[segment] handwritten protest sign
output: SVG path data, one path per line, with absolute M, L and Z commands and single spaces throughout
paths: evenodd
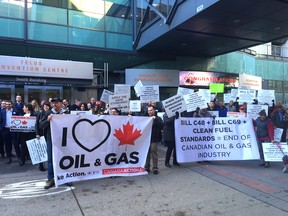
M 44 136 L 41 136 L 40 139 L 37 139 L 37 138 L 26 141 L 27 146 L 31 160 L 31 161 L 33 165 L 36 164 L 47 161 L 48 160 L 47 151 L 47 145 Z

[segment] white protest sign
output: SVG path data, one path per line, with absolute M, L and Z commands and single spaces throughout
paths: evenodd
M 70 114 L 83 115 L 92 115 L 92 110 L 87 111 L 83 111 L 79 110 L 80 111 L 70 111 Z
M 105 89 L 104 89 L 101 96 L 100 101 L 104 102 L 109 104 L 109 97 L 110 95 L 114 95 L 114 93 Z
M 186 104 L 182 96 L 180 95 L 176 95 L 162 101 L 162 104 L 168 117 L 169 118 L 173 116 L 174 116 L 177 111 L 178 111 L 180 115 L 180 113 L 187 110 Z
M 194 93 L 194 91 L 195 90 L 186 88 L 180 87 L 178 87 L 177 91 L 177 95 L 183 95 L 181 96 Z
M 231 89 L 231 93 L 230 91 L 231 96 L 231 100 L 236 101 L 236 99 L 238 96 L 238 89 Z
M 272 104 L 272 100 L 276 101 L 275 100 L 275 90 L 267 90 L 261 89 L 263 90 L 258 90 L 257 97 L 258 102 L 262 104 L 267 103 L 270 105 Z
M 207 104 L 205 99 L 201 94 L 200 96 L 199 92 L 194 92 L 194 93 L 186 95 L 183 95 L 183 98 L 186 104 L 187 108 L 187 112 L 191 112 L 194 111 L 199 107 L 200 109 L 207 108 Z
M 236 112 L 227 112 L 227 117 L 233 118 L 246 117 L 246 113 Z
M 47 161 L 48 160 L 47 151 L 47 145 L 44 136 L 41 136 L 40 139 L 34 138 L 36 139 L 27 140 L 26 142 L 29 153 L 31 159 L 32 165 Z
M 23 116 L 11 116 L 11 120 L 10 125 L 11 123 L 10 131 L 13 132 L 31 132 L 35 131 L 35 128 L 36 116 L 25 117 Z
M 139 80 L 134 87 L 135 92 L 138 98 L 141 94 L 141 87 L 143 87 L 143 85 L 141 81 L 142 80 Z
M 160 98 L 159 93 L 159 87 L 158 85 L 155 85 L 151 86 L 142 86 L 141 89 L 141 93 L 140 97 L 141 103 L 155 102 L 159 102 Z
M 248 104 L 247 107 L 247 117 L 249 117 L 255 120 L 259 117 L 259 114 L 258 113 L 262 110 L 264 109 L 266 111 L 266 115 L 268 115 L 268 107 L 267 105 L 253 104 Z
M 281 138 L 283 133 L 283 129 L 281 128 L 275 128 L 274 131 L 274 141 L 277 142 L 281 142 Z
M 141 110 L 141 101 L 139 100 L 130 100 L 130 111 L 133 112 L 140 112 Z
M 238 89 L 238 94 L 239 100 L 237 101 L 241 104 L 245 102 L 249 103 L 253 103 L 254 101 L 255 98 L 256 100 L 256 90 L 248 90 Z
M 144 168 L 151 139 L 152 118 L 131 116 L 91 115 L 82 116 L 70 115 L 54 115 L 50 123 L 51 129 L 53 148 L 53 163 L 56 186 L 69 182 L 86 180 L 90 179 L 105 178 L 112 176 L 133 176 L 147 174 Z M 64 128 L 67 133 L 63 133 Z
M 206 103 L 206 108 L 208 103 L 209 104 L 211 100 L 213 100 L 215 96 L 212 95 L 210 89 L 199 89 L 199 96 L 202 96 Z M 210 97 L 212 96 L 213 98 Z
M 225 104 L 228 104 L 231 100 L 231 93 L 225 93 L 227 94 L 223 94 L 223 100 Z
M 252 119 L 248 118 L 240 118 L 236 119 L 216 117 L 215 119 L 211 118 L 180 118 L 175 120 L 175 137 L 176 145 L 177 161 L 181 163 L 198 161 L 229 160 L 252 160 L 260 158 L 255 133 L 250 132 L 254 130 L 253 127 Z
M 129 99 L 131 95 L 130 86 L 131 85 L 119 84 L 114 84 L 114 94 L 116 95 L 127 94 L 129 97 Z
M 126 94 L 122 95 L 110 95 L 109 98 L 109 114 L 113 108 L 118 108 L 116 109 L 121 110 L 121 112 L 129 112 L 129 96 Z
M 283 154 L 284 153 L 286 156 L 288 153 L 288 147 L 286 142 L 283 142 L 279 143 L 262 143 L 264 158 L 265 161 L 272 162 L 282 162 Z M 281 149 L 284 152 L 282 154 Z

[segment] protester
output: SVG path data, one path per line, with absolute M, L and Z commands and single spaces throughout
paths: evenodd
M 46 141 L 47 145 L 48 163 L 48 173 L 47 177 L 48 179 L 45 186 L 44 185 L 44 189 L 48 189 L 54 186 L 55 185 L 54 178 L 53 164 L 52 153 L 52 142 L 51 135 L 50 122 L 52 119 L 53 115 L 58 114 L 64 114 L 68 113 L 62 108 L 62 100 L 58 98 L 55 98 L 51 100 L 51 101 L 53 105 L 53 108 L 45 113 L 43 117 L 43 121 L 40 122 L 39 125 L 40 130 L 42 130 L 46 128 L 47 127 Z
M 26 158 L 29 154 L 27 146 L 26 141 L 35 138 L 35 132 L 25 132 L 27 131 L 19 133 L 19 138 L 21 146 L 21 154 L 19 162 L 19 166 L 21 166 L 25 165 Z M 24 117 L 26 117 L 35 116 L 36 118 L 36 114 L 34 111 L 32 104 L 25 104 L 23 108 L 24 114 L 25 112 Z
M 12 143 L 13 145 L 19 162 L 21 153 L 20 148 L 18 141 L 18 133 L 12 132 L 10 131 L 11 123 L 11 117 L 15 115 L 19 117 L 19 113 L 17 109 L 15 111 L 12 107 L 12 102 L 7 100 L 5 103 L 6 108 L 1 110 L 0 121 L 0 131 L 2 135 L 4 143 L 6 155 L 7 159 L 6 164 L 10 164 L 12 161 Z M 23 112 L 24 111 L 20 112 L 23 113 Z
M 163 122 L 161 118 L 156 115 L 155 107 L 151 105 L 149 105 L 148 108 L 148 116 L 152 117 L 153 121 L 152 127 L 151 138 L 150 144 L 146 160 L 145 169 L 149 174 L 150 170 L 150 166 L 151 154 L 152 156 L 153 170 L 153 174 L 157 175 L 159 173 L 158 170 L 158 156 L 157 145 L 162 139 L 162 134 L 161 130 L 163 129 Z
M 81 103 L 80 107 L 81 111 L 88 111 L 88 108 L 87 103 Z
M 231 101 L 229 103 L 226 107 L 229 113 L 230 112 L 236 112 L 236 108 L 234 104 L 233 100 L 229 100 Z
M 48 125 L 40 129 L 40 122 L 44 121 L 46 117 L 45 118 L 45 113 L 49 111 L 51 108 L 51 104 L 48 102 L 43 104 L 42 109 L 38 114 L 36 120 L 35 128 L 36 138 L 38 139 L 42 136 L 46 137 L 45 138 L 46 141 L 47 139 L 47 131 L 49 126 Z M 46 168 L 44 167 L 44 163 L 39 163 L 39 170 L 42 171 L 46 171 Z
M 32 100 L 31 103 L 31 104 L 33 108 L 34 112 L 38 113 L 40 111 L 41 107 L 40 107 L 38 102 L 36 100 Z
M 81 103 L 81 99 L 76 99 L 74 104 L 70 107 L 70 111 L 80 111 L 81 109 L 80 104 L 81 106 L 82 101 Z
M 63 99 L 62 106 L 62 107 L 65 111 L 70 113 L 70 105 L 68 99 Z
M 15 101 L 16 99 L 16 101 L 13 106 L 14 107 L 12 107 L 14 111 L 18 113 L 20 116 L 24 115 L 24 113 L 23 109 L 24 105 L 22 101 L 22 97 L 19 95 L 17 95 Z
M 165 113 L 163 116 L 164 122 L 163 133 L 164 143 L 166 143 L 168 148 L 167 148 L 165 160 L 165 166 L 169 168 L 171 168 L 171 167 L 170 163 L 169 163 L 172 152 L 173 152 L 173 165 L 177 166 L 181 166 L 180 165 L 177 161 L 175 145 L 175 129 L 174 124 L 175 118 L 178 118 L 180 113 L 176 112 L 176 116 L 175 116 L 168 118 L 167 114 Z
M 281 142 L 285 142 L 286 140 L 286 132 L 285 127 L 286 121 L 285 123 L 284 118 L 285 114 L 284 116 L 285 111 L 283 105 L 281 104 L 280 103 L 277 107 L 277 108 L 274 113 L 271 117 L 271 121 L 273 122 L 274 126 L 274 128 L 279 128 L 283 129 L 282 137 L 281 138 Z
M 259 113 L 259 117 L 255 120 L 255 127 L 257 139 L 258 146 L 260 155 L 260 158 L 262 161 L 263 162 L 259 164 L 259 166 L 263 166 L 267 168 L 271 167 L 270 166 L 270 163 L 265 161 L 264 158 L 263 148 L 262 143 L 269 142 L 274 142 L 274 126 L 272 122 L 268 117 L 265 110 L 261 110 Z

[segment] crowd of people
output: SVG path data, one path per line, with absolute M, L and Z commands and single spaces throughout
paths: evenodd
M 91 111 L 92 114 L 99 115 L 125 115 L 148 116 L 153 118 L 151 141 L 145 165 L 145 169 L 149 173 L 152 167 L 152 173 L 156 175 L 159 173 L 158 168 L 158 158 L 157 145 L 160 143 L 164 144 L 167 148 L 165 160 L 165 166 L 171 169 L 170 159 L 173 152 L 173 166 L 181 166 L 177 161 L 175 147 L 175 133 L 174 122 L 179 116 L 186 117 L 213 117 L 210 111 L 217 111 L 220 117 L 226 117 L 228 112 L 242 112 L 247 113 L 247 103 L 243 103 L 240 107 L 238 101 L 230 101 L 226 106 L 222 102 L 215 99 L 208 104 L 207 108 L 203 109 L 198 108 L 192 112 L 186 112 L 178 113 L 177 111 L 175 116 L 168 118 L 166 112 L 161 119 L 156 113 L 165 111 L 158 103 L 150 102 L 146 104 L 142 104 L 141 111 L 136 113 L 132 112 L 125 113 L 115 108 L 109 110 L 109 105 L 96 100 L 92 97 L 88 103 L 80 101 L 82 99 L 76 99 L 74 104 L 70 105 L 68 99 L 51 98 L 47 101 L 41 101 L 40 105 L 35 99 L 30 103 L 24 104 L 20 95 L 16 95 L 16 100 L 14 104 L 8 100 L 3 101 L 0 99 L 1 104 L 0 127 L 1 136 L 0 137 L 0 149 L 1 159 L 5 159 L 7 164 L 11 163 L 13 157 L 17 158 L 19 166 L 23 166 L 29 157 L 26 141 L 35 138 L 39 138 L 44 135 L 47 144 L 48 162 L 46 168 L 43 163 L 39 164 L 39 170 L 48 172 L 47 176 L 48 180 L 44 188 L 48 189 L 54 186 L 54 177 L 52 151 L 52 143 L 50 127 L 50 122 L 53 114 L 68 114 L 72 111 Z M 288 120 L 288 109 L 284 109 L 283 105 L 279 101 L 275 106 L 273 100 L 273 106 L 269 108 L 269 112 L 261 110 L 258 118 L 253 120 L 259 148 L 260 156 L 262 161 L 259 165 L 267 168 L 270 167 L 270 163 L 265 161 L 262 146 L 262 142 L 274 142 L 274 127 L 285 129 L 281 141 L 286 142 L 288 134 L 286 130 L 288 130 L 287 124 Z M 13 115 L 20 116 L 36 116 L 35 132 L 10 132 L 11 123 L 10 120 Z M 14 148 L 16 156 L 12 154 L 12 147 Z M 288 168 L 282 171 L 287 172 Z M 152 158 L 152 166 L 150 162 Z M 256 99 L 254 102 L 257 103 Z

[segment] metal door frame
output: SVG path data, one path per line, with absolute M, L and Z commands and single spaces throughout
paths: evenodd
M 46 97 L 46 90 L 59 90 L 60 92 L 60 98 L 64 97 L 63 96 L 63 87 L 61 86 L 47 86 L 37 85 L 39 86 L 33 85 L 24 85 L 24 101 L 26 101 L 31 102 L 29 101 L 28 100 L 28 93 L 29 89 L 40 89 L 42 90 L 41 95 L 41 100 L 43 99 L 47 101 L 49 99 L 47 98 Z M 39 103 L 42 101 L 38 101 Z

